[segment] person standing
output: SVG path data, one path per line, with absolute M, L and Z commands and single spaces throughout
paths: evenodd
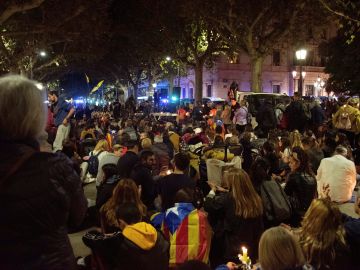
M 306 122 L 306 117 L 305 113 L 304 108 L 301 102 L 301 96 L 299 92 L 295 92 L 294 95 L 293 100 L 285 110 L 285 112 L 287 119 L 287 128 L 289 131 L 298 130 L 301 134 L 304 130 L 304 129 Z
M 247 121 L 248 109 L 246 106 L 246 101 L 244 100 L 243 99 L 240 103 L 240 105 L 236 110 L 234 113 L 234 116 L 232 120 L 235 125 L 237 130 L 240 134 L 244 132 L 245 128 L 245 127 L 248 123 Z
M 70 119 L 75 112 L 74 108 L 71 104 L 66 102 L 64 97 L 59 95 L 57 91 L 51 90 L 48 94 L 48 101 L 52 104 L 51 109 L 53 113 L 54 123 L 57 128 L 56 136 L 53 145 L 53 152 L 61 151 L 64 140 L 68 139 L 70 132 Z
M 256 116 L 256 119 L 263 134 L 263 137 L 267 138 L 268 134 L 270 130 L 276 128 L 277 124 L 277 121 L 275 111 L 272 104 L 271 100 L 266 100 L 263 106 L 261 107 Z
M 343 104 L 334 115 L 332 119 L 333 126 L 341 132 L 346 134 L 350 143 L 351 147 L 356 147 L 356 140 L 359 136 L 360 132 L 360 111 L 357 107 L 357 102 L 353 97 L 347 101 L 347 104 L 340 102 L 340 104 Z

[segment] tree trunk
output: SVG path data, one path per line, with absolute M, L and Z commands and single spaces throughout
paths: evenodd
M 204 63 L 200 61 L 196 63 L 195 70 L 195 105 L 198 101 L 202 102 L 203 92 L 203 67 Z
M 169 77 L 169 96 L 172 96 L 173 89 L 174 85 L 174 81 L 175 77 L 173 74 L 170 74 Z
M 258 93 L 262 92 L 262 67 L 264 59 L 263 57 L 256 56 L 252 56 L 254 57 L 251 57 L 251 91 Z

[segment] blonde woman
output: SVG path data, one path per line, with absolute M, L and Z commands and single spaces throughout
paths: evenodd
M 263 230 L 263 207 L 261 199 L 254 188 L 247 173 L 243 169 L 230 168 L 224 175 L 222 188 L 210 183 L 211 190 L 206 199 L 204 205 L 204 209 L 209 215 L 209 220 L 215 234 L 214 236 L 210 260 L 213 265 L 217 265 L 236 260 L 237 256 L 239 252 L 240 246 L 247 246 L 250 255 L 253 259 L 257 258 L 257 248 L 260 237 Z
M 259 267 L 256 269 L 263 270 L 289 270 L 314 269 L 310 266 L 305 265 L 305 259 L 299 243 L 293 234 L 288 230 L 282 227 L 278 226 L 279 227 L 274 227 L 267 230 L 262 234 L 259 245 Z
M 106 139 L 102 139 L 100 140 L 99 140 L 95 147 L 93 151 L 90 152 L 88 157 L 84 157 L 85 162 L 82 163 L 80 167 L 81 167 L 81 178 L 84 182 L 88 183 L 93 182 L 96 180 L 97 173 L 99 168 L 95 168 L 91 167 L 91 160 L 95 158 L 97 158 L 98 162 L 99 165 L 101 160 L 108 152 L 109 152 L 110 148 L 108 143 Z M 100 181 L 95 184 L 100 185 Z
M 119 230 L 120 226 L 116 217 L 116 210 L 118 206 L 124 203 L 135 203 L 139 209 L 142 217 L 145 217 L 147 211 L 146 207 L 142 202 L 140 198 L 141 189 L 136 184 L 132 179 L 122 179 L 117 185 L 114 189 L 112 197 L 101 207 L 100 212 L 100 219 L 102 231 L 104 233 L 110 233 L 115 232 Z
M 289 135 L 290 144 L 291 148 L 298 147 L 303 148 L 302 141 L 302 136 L 298 130 L 294 130 L 296 131 L 291 132 Z
M 327 198 L 315 200 L 312 202 L 302 221 L 299 237 L 304 255 L 307 261 L 318 270 L 329 269 L 335 270 L 339 269 L 358 269 L 358 266 L 352 265 L 350 254 L 345 238 L 345 232 L 342 220 L 342 215 L 338 207 Z

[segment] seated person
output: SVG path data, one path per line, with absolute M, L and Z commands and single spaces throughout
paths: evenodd
M 169 244 L 164 238 L 162 234 L 158 232 L 152 225 L 141 221 L 141 214 L 137 206 L 133 203 L 125 203 L 118 206 L 116 212 L 116 216 L 120 225 L 120 231 L 110 234 L 104 234 L 97 231 L 88 231 L 83 238 L 83 242 L 91 249 L 96 258 L 98 258 L 97 262 L 101 269 L 120 269 L 124 270 L 137 269 L 168 269 L 169 255 Z
M 189 158 L 186 154 L 180 152 L 180 153 L 176 154 L 174 158 L 174 169 L 173 173 L 165 176 L 157 181 L 157 194 L 159 194 L 161 199 L 161 208 L 163 211 L 174 206 L 174 198 L 176 194 L 180 189 L 185 188 L 191 188 L 195 190 L 196 182 L 191 179 L 186 173 L 189 169 L 190 162 Z
M 103 179 L 99 186 L 98 187 L 97 191 L 96 204 L 96 208 L 99 210 L 111 197 L 113 193 L 113 191 L 117 184 L 120 179 L 118 175 L 117 174 L 117 166 L 114 164 L 109 163 L 102 166 L 101 170 L 103 171 Z
M 151 222 L 156 228 L 161 229 L 164 234 L 166 239 L 170 241 L 170 257 L 169 266 L 172 267 L 190 260 L 197 260 L 208 263 L 212 232 L 207 220 L 206 213 L 196 209 L 193 204 L 194 199 L 193 190 L 188 188 L 185 188 L 178 191 L 175 196 L 175 206 L 170 208 L 163 212 L 152 215 Z

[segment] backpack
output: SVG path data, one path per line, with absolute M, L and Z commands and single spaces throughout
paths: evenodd
M 336 123 L 335 126 L 338 129 L 349 130 L 353 127 L 352 126 L 349 113 L 345 112 L 342 112 L 338 118 Z
M 291 217 L 292 211 L 290 203 L 283 189 L 277 181 L 270 180 L 272 181 L 265 181 L 261 184 L 260 189 L 260 195 L 262 199 L 264 207 L 264 212 L 266 220 L 275 225 L 279 225 L 280 223 L 288 221 Z
M 98 170 L 99 163 L 98 156 L 100 155 L 102 151 L 101 150 L 98 154 L 94 155 L 93 152 L 91 152 L 90 157 L 88 161 L 88 171 L 91 175 L 95 176 L 97 174 Z

